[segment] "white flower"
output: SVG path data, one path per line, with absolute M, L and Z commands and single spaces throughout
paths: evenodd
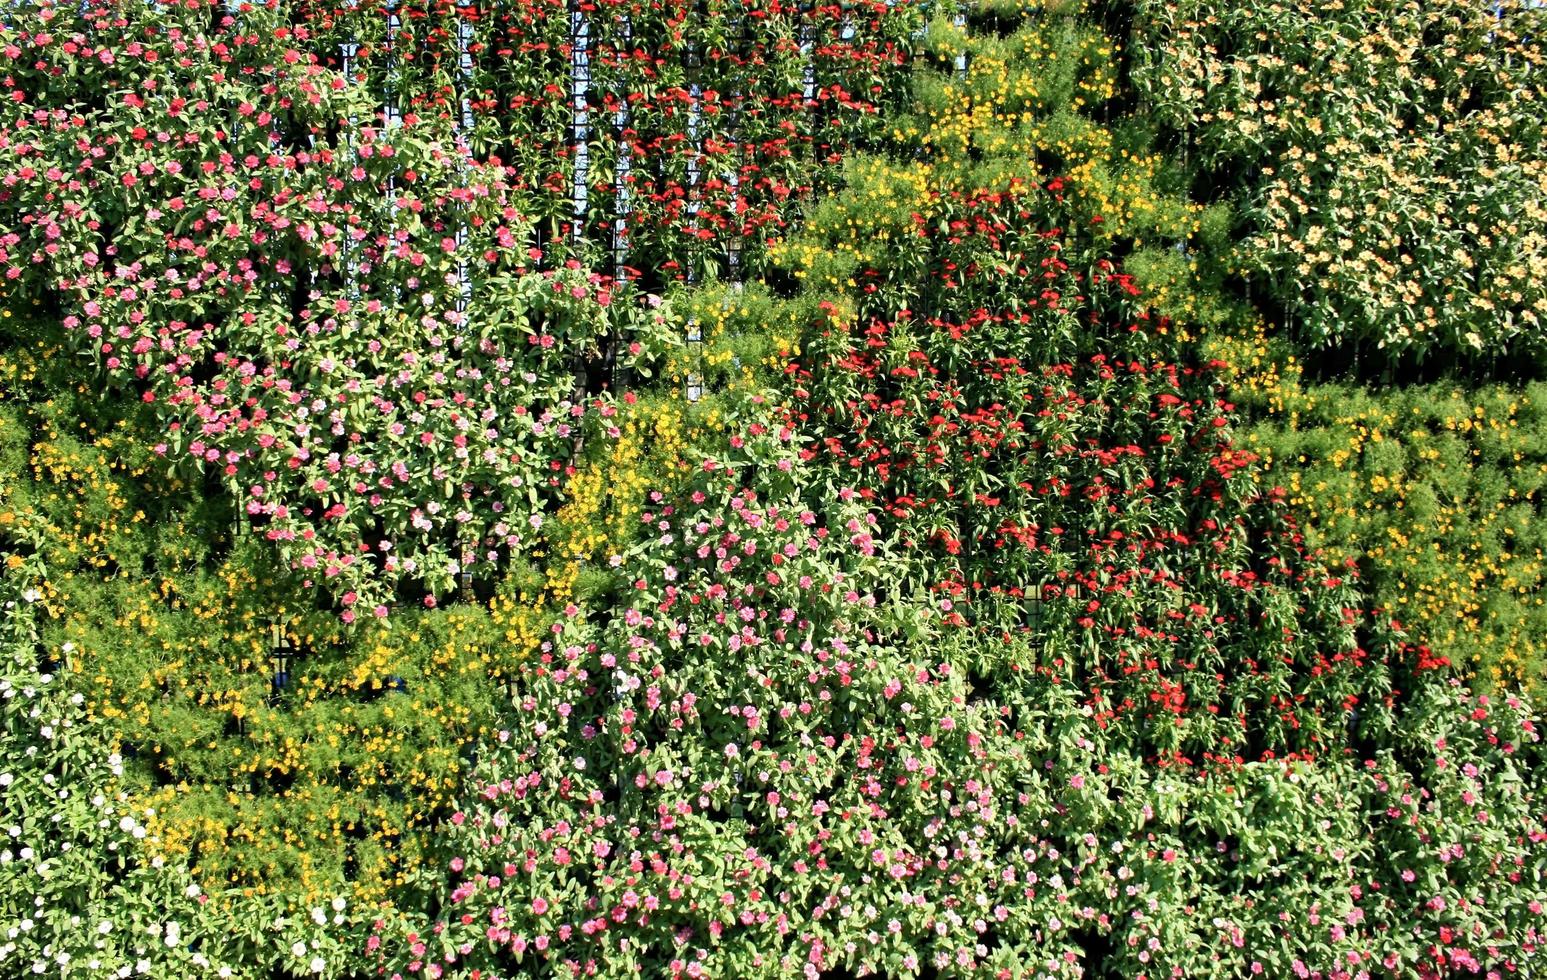
M 321 974 L 325 971 L 326 965 L 325 961 L 321 956 L 316 956 L 310 962 L 310 968 L 313 973 Z
M 113 928 L 113 924 L 107 920 L 103 920 L 97 927 L 98 934 L 106 935 L 111 932 Z
M 576 757 L 573 762 L 575 770 L 584 770 L 586 766 L 586 760 L 582 757 Z
M 333 910 L 341 912 L 346 908 L 347 903 L 345 898 L 341 896 L 334 898 L 331 903 Z
M 292 954 L 298 958 L 304 956 L 308 949 L 303 941 L 297 941 L 292 944 L 291 950 Z
M 200 886 L 196 884 L 189 884 L 184 891 L 186 897 L 193 898 L 198 897 L 201 892 Z
M 311 917 L 313 921 L 319 925 L 325 925 L 327 917 L 325 911 L 320 907 L 316 907 L 311 910 Z

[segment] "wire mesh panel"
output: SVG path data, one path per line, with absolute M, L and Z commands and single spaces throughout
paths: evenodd
M 613 117 L 615 153 L 613 214 L 610 245 L 614 279 L 627 279 L 629 258 L 628 219 L 631 209 L 631 180 L 632 152 L 629 144 L 630 110 L 628 99 L 619 99 Z M 632 47 L 632 18 L 625 13 L 619 19 L 619 31 L 624 51 Z
M 402 29 L 402 20 L 397 8 L 398 0 L 386 0 L 388 40 L 386 44 L 388 72 L 383 109 L 385 125 L 390 129 L 402 125 L 402 112 L 398 101 L 399 95 L 399 85 L 395 84 L 394 71 L 397 59 L 394 57 L 399 35 Z
M 703 53 L 696 40 L 688 46 L 685 57 L 688 103 L 686 127 L 687 145 L 686 182 L 686 225 L 691 237 L 696 240 L 699 218 L 702 145 L 700 129 L 702 124 L 702 92 L 700 81 Z M 689 322 L 688 342 L 693 353 L 691 364 L 701 368 L 703 343 L 702 326 L 696 319 Z M 689 401 L 696 401 L 704 394 L 701 370 L 689 370 L 686 381 L 686 393 Z M 686 280 L 691 285 L 698 281 L 698 265 L 690 258 L 686 270 Z
M 591 84 L 590 23 L 580 3 L 576 0 L 570 8 L 570 88 L 573 117 L 571 142 L 573 157 L 571 237 L 578 252 L 583 244 L 588 209 L 590 150 L 590 122 L 589 97 Z

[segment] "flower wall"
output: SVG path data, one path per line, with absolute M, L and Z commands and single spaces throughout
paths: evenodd
M 1149 4 L 417 3 L 91 1 L 13 6 L 0 37 L 0 974 L 76 977 L 1318 977 L 1530 976 L 1539 971 L 1547 891 L 1547 817 L 1540 710 L 1539 384 L 1528 359 L 1488 380 L 1486 351 L 1530 352 L 1530 291 L 1507 263 L 1531 261 L 1535 12 L 1438 8 L 1372 28 L 1351 12 L 1161 10 Z M 1341 176 L 1396 165 L 1377 98 L 1408 99 L 1484 157 L 1440 153 L 1397 234 L 1425 276 L 1386 277 L 1416 293 L 1395 313 L 1362 280 L 1295 287 L 1265 234 L 1287 161 L 1339 154 Z M 1375 193 L 1352 216 L 1310 208 L 1299 236 L 1386 248 Z M 1509 158 L 1487 197 L 1494 219 L 1463 235 L 1433 203 Z M 1256 140 L 1237 102 L 1244 93 L 1316 108 Z M 1492 277 L 1484 306 L 1461 294 L 1458 264 Z M 1396 369 L 1377 384 L 1369 351 L 1384 342 Z M 1311 66 L 1347 93 L 1291 81 Z M 1338 192 L 1310 168 L 1297 195 Z

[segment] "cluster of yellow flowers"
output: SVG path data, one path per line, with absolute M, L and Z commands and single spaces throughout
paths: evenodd
M 267 650 L 265 637 L 208 611 L 212 632 L 230 639 L 210 651 L 163 639 L 169 657 L 129 692 L 102 685 L 103 714 L 120 718 L 120 727 L 166 739 L 147 747 L 165 784 L 142 797 L 159 841 L 153 849 L 167 856 L 197 854 L 211 894 L 237 887 L 244 896 L 299 886 L 307 902 L 352 879 L 360 897 L 378 898 L 400 882 L 404 863 L 417 853 L 406 835 L 444 815 L 455 797 L 468 752 L 491 735 L 489 709 L 522 662 L 540 643 L 553 600 L 569 598 L 562 586 L 532 601 L 501 595 L 484 607 L 470 604 L 412 616 L 393 629 L 370 628 L 349 642 L 304 631 L 297 622 L 284 632 L 304 653 L 277 702 L 267 695 Z M 153 610 L 136 610 L 136 623 L 158 627 Z M 228 671 L 216 679 L 222 659 Z
M 846 164 L 846 187 L 806 214 L 801 233 L 772 247 L 769 258 L 810 292 L 836 304 L 869 284 L 856 279 L 865 270 L 883 268 L 902 242 L 917 234 L 919 219 L 931 233 L 942 196 L 1023 193 L 1058 176 L 1073 213 L 1091 221 L 1098 235 L 1169 243 L 1185 241 L 1197 233 L 1204 208 L 1156 189 L 1164 163 L 1159 155 L 1134 151 L 1109 126 L 1105 106 L 1116 95 L 1118 45 L 1098 30 L 1067 17 L 1078 5 L 1013 3 L 981 13 L 1012 25 L 1006 37 L 987 32 L 971 36 L 943 19 L 932 25 L 925 44 L 944 70 L 916 77 L 917 113 L 894 123 L 890 137 L 908 160 L 859 158 Z M 886 288 L 905 297 L 908 272 Z M 965 55 L 965 72 L 958 76 L 950 66 L 957 54 Z M 1178 296 L 1185 292 L 1190 274 L 1176 284 Z
M 598 451 L 589 454 L 566 484 L 566 501 L 559 511 L 552 542 L 555 554 L 570 561 L 578 573 L 579 562 L 607 559 L 635 535 L 642 506 L 649 492 L 680 478 L 693 468 L 687 454 L 700 434 L 699 424 L 689 418 L 690 406 L 681 400 L 652 398 L 638 404 L 620 406 L 620 413 L 613 421 L 618 435 L 607 438 Z
M 1262 457 L 1260 476 L 1265 485 L 1283 485 L 1290 503 L 1307 518 L 1306 540 L 1336 563 L 1350 558 L 1359 564 L 1372 601 L 1404 625 L 1413 639 L 1465 666 L 1487 684 L 1534 686 L 1547 677 L 1538 639 L 1547 628 L 1547 535 L 1535 516 L 1547 481 L 1547 417 L 1541 385 L 1523 391 L 1500 386 L 1469 391 L 1432 387 L 1372 391 L 1344 386 L 1307 384 L 1298 363 L 1271 344 L 1261 331 L 1217 342 L 1214 348 L 1237 365 L 1232 395 L 1258 418 L 1246 437 L 1247 446 Z
M 1200 0 L 1142 0 L 1137 9 L 1138 30 L 1153 42 L 1136 51 L 1135 82 L 1157 118 L 1185 137 L 1184 166 L 1191 155 L 1209 166 L 1261 175 L 1242 203 L 1256 230 L 1238 253 L 1243 266 L 1266 277 L 1302 330 L 1315 339 L 1357 336 L 1396 351 L 1444 348 L 1478 353 L 1521 336 L 1537 347 L 1547 312 L 1547 238 L 1540 114 L 1547 87 L 1542 84 L 1541 14 L 1529 0 L 1485 4 L 1408 0 L 1384 4 L 1378 17 L 1359 6 L 1299 0 L 1223 7 Z

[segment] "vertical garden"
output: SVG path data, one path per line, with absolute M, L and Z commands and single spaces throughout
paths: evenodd
M 0 15 L 0 975 L 79 978 L 954 977 L 1529 977 L 1543 971 L 1547 907 L 1547 759 L 1540 706 L 1547 677 L 1547 297 L 1546 10 L 1526 1 L 1223 4 L 1142 0 L 659 0 L 18 1 Z

